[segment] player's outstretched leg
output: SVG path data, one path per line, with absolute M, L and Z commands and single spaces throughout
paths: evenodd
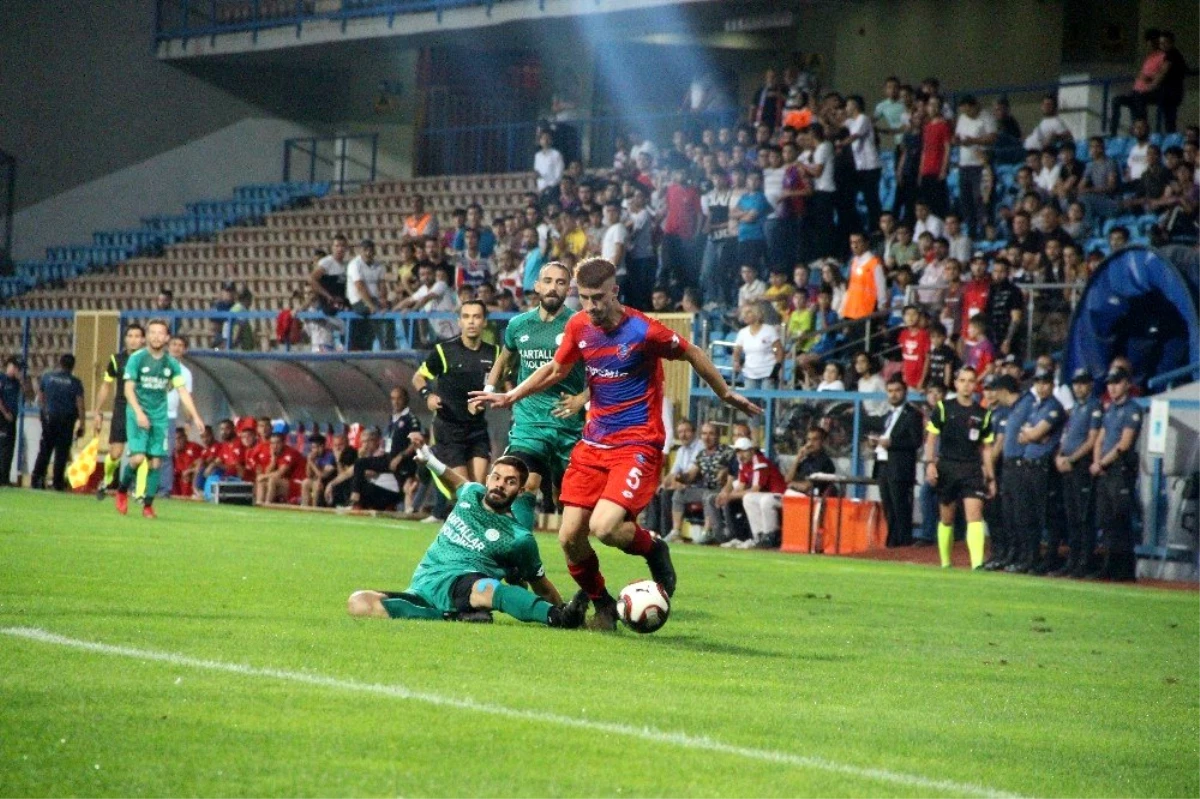
M 559 536 L 559 541 L 564 553 L 570 575 L 594 604 L 595 612 L 590 626 L 594 629 L 607 630 L 615 629 L 617 620 L 616 601 L 607 590 L 605 580 L 601 572 L 598 557 L 588 538 L 590 529 L 589 522 L 590 510 L 569 505 L 564 507 Z
M 677 581 L 669 550 L 669 545 L 654 533 L 642 527 L 635 521 L 627 521 L 628 511 L 615 503 L 602 499 L 597 504 L 589 519 L 590 531 L 606 545 L 615 547 L 629 554 L 645 558 L 653 579 L 660 584 L 669 596 L 673 595 Z
M 541 623 L 553 627 L 572 629 L 582 626 L 587 606 L 587 595 L 581 591 L 570 603 L 554 605 L 528 590 L 505 584 L 493 578 L 485 578 L 474 582 L 470 597 L 471 608 L 482 610 L 494 609 L 507 614 L 520 621 Z

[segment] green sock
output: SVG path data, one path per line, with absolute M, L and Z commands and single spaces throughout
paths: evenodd
M 967 523 L 966 539 L 972 568 L 978 568 L 984 563 L 985 541 L 984 522 L 980 521 Z
M 953 544 L 953 526 L 938 522 L 937 528 L 938 544 L 942 567 L 947 568 L 951 566 L 951 556 Z
M 134 497 L 142 497 L 146 496 L 146 489 L 149 470 L 149 461 L 147 459 L 142 461 L 138 469 L 137 474 L 136 488 L 134 492 Z
M 157 495 L 160 482 L 160 468 L 149 468 L 145 478 L 143 489 L 143 494 L 145 505 L 150 506 Z
M 110 488 L 113 484 L 120 467 L 120 458 L 113 459 L 110 455 L 106 455 L 104 463 L 104 470 L 103 485 Z
M 127 493 L 136 479 L 136 472 L 127 462 L 122 471 L 119 487 L 119 491 Z
M 391 618 L 423 619 L 438 620 L 443 618 L 442 612 L 423 604 L 404 597 L 389 597 L 380 601 Z
M 538 622 L 546 625 L 552 605 L 531 592 L 527 590 L 504 584 L 498 584 L 494 589 L 492 600 L 493 608 L 524 622 Z

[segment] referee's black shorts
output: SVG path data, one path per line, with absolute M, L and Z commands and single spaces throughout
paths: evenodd
M 939 503 L 944 505 L 951 504 L 961 499 L 987 500 L 987 487 L 983 476 L 982 465 L 979 460 L 969 461 L 950 461 L 943 459 L 937 463 L 937 480 L 936 491 Z
M 486 427 L 468 427 L 444 423 L 435 418 L 432 430 L 435 443 L 433 447 L 434 454 L 448 467 L 460 467 L 468 465 L 473 458 L 482 458 L 490 461 L 492 452 L 490 438 Z
M 126 409 L 126 403 L 115 404 L 110 423 L 110 431 L 108 441 L 109 444 L 123 444 L 127 443 Z

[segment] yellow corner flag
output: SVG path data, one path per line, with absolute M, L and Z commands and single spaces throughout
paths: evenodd
M 72 461 L 66 472 L 69 483 L 74 490 L 86 485 L 95 469 L 98 458 L 99 444 L 99 437 L 93 437 Z

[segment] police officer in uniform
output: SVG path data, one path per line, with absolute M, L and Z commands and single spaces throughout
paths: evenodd
M 999 522 L 994 525 L 989 521 L 989 534 L 992 538 L 992 557 L 985 565 L 985 569 L 994 571 L 1012 567 L 1021 560 L 1021 538 L 1018 523 L 1022 475 L 1020 461 L 1023 448 L 1019 443 L 1015 433 L 1024 423 L 1033 404 L 1033 397 L 1029 392 L 1022 393 L 1018 382 L 1011 375 L 1003 374 L 991 380 L 991 390 L 997 403 L 992 408 L 992 423 L 996 438 L 992 448 L 993 469 L 998 475 L 999 492 L 997 496 L 988 502 L 989 516 Z
M 66 490 L 65 472 L 67 467 L 73 438 L 82 437 L 84 430 L 84 390 L 81 382 L 72 374 L 75 364 L 75 357 L 69 353 L 59 358 L 59 369 L 45 373 L 39 382 L 38 401 L 41 411 L 42 433 L 40 446 L 31 477 L 32 488 L 45 489 L 46 472 L 52 453 L 54 457 L 53 487 L 57 492 Z
M 1093 450 L 1101 428 L 1103 411 L 1099 401 L 1093 394 L 1093 378 L 1085 368 L 1079 368 L 1072 375 L 1071 388 L 1075 402 L 1063 430 L 1059 452 L 1055 459 L 1055 467 L 1062 476 L 1063 488 L 1063 508 L 1069 553 L 1065 566 L 1050 575 L 1081 578 L 1089 574 L 1090 562 L 1095 546 L 1095 532 L 1093 512 L 1093 479 L 1090 472 Z
M 23 376 L 24 364 L 17 356 L 11 356 L 4 362 L 4 370 L 0 375 L 0 487 L 10 486 L 10 476 L 16 444 L 17 428 L 20 417 L 20 408 L 22 395 L 27 393 L 27 379 Z
M 984 500 L 994 496 L 996 488 L 992 466 L 991 447 L 994 437 L 991 422 L 991 413 L 972 399 L 977 376 L 973 368 L 967 366 L 960 368 L 955 380 L 956 399 L 951 402 L 939 402 L 928 421 L 926 442 L 927 482 L 936 488 L 939 502 L 938 546 L 943 569 L 951 565 L 954 517 L 958 501 L 961 500 L 967 521 L 967 542 L 972 569 L 981 569 L 984 561 L 985 537 L 982 510 Z
M 1021 533 L 1025 538 L 1024 550 L 1028 559 L 1029 573 L 1044 575 L 1061 567 L 1059 547 L 1061 541 L 1061 529 L 1057 524 L 1053 528 L 1045 555 L 1041 553 L 1042 533 L 1046 523 L 1053 454 L 1057 448 L 1061 430 L 1066 420 L 1066 413 L 1061 404 L 1054 396 L 1054 374 L 1052 370 L 1040 370 L 1035 373 L 1032 391 L 1034 400 L 1027 418 L 1019 428 L 1010 426 L 1008 434 L 1016 437 L 1023 448 L 1023 496 L 1019 506 L 1022 511 Z
M 1132 506 L 1136 499 L 1138 460 L 1136 445 L 1142 422 L 1142 411 L 1130 396 L 1131 376 L 1126 369 L 1117 366 L 1108 373 L 1106 380 L 1111 403 L 1102 416 L 1101 431 L 1094 446 L 1090 472 L 1096 479 L 1096 526 L 1103 531 L 1107 549 L 1103 566 L 1093 577 L 1131 582 L 1137 578 L 1132 523 Z

